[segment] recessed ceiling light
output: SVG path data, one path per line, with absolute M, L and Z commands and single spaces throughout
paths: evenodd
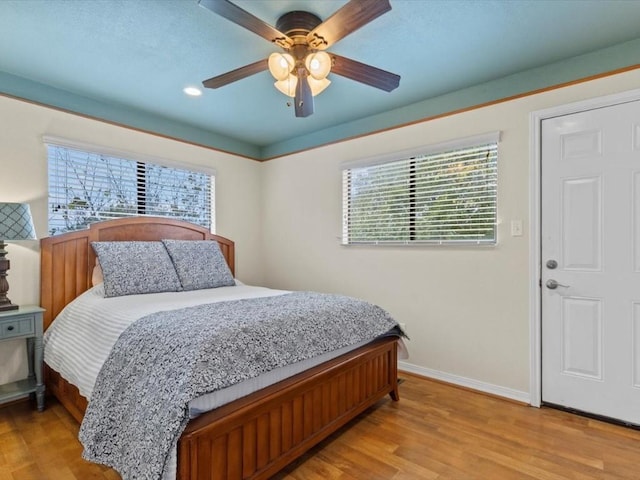
M 183 90 L 184 93 L 190 96 L 198 96 L 202 95 L 202 91 L 196 87 L 188 86 L 190 87 L 185 87 Z

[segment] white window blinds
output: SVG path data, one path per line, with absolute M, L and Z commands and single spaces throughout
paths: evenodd
M 413 156 L 409 158 L 359 167 L 343 169 L 343 244 L 402 244 L 425 243 L 447 244 L 456 243 L 496 243 L 497 199 L 497 140 L 446 151 Z
M 105 154 L 82 150 L 54 144 L 47 144 L 49 189 L 49 234 L 53 235 L 85 228 L 93 222 L 129 216 L 159 216 L 176 218 L 210 228 L 212 224 L 212 192 L 214 185 L 214 176 L 204 173 L 164 166 L 144 161 L 131 160 Z

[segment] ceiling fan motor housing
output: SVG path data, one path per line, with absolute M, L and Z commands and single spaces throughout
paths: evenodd
M 290 37 L 297 43 L 306 43 L 306 35 L 323 22 L 321 19 L 312 13 L 304 11 L 293 11 L 283 14 L 277 21 L 276 28 Z
M 292 11 L 284 14 L 276 21 L 276 28 L 287 35 L 293 41 L 293 45 L 284 48 L 294 57 L 296 64 L 291 73 L 299 77 L 306 76 L 307 71 L 304 65 L 305 59 L 312 49 L 309 45 L 307 39 L 307 34 L 323 22 L 317 15 L 304 11 Z

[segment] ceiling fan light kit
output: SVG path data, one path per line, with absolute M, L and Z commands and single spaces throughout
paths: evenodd
M 309 73 L 315 80 L 324 80 L 330 72 L 331 68 L 332 60 L 329 54 L 323 51 L 316 51 L 307 55 L 305 59 L 305 65 Z
M 269 71 L 276 80 L 281 81 L 286 80 L 291 73 L 295 65 L 295 61 L 291 55 L 286 53 L 280 53 L 274 52 L 269 56 L 268 65 Z
M 294 97 L 298 80 L 297 75 L 298 68 L 301 68 L 290 54 L 274 52 L 270 55 L 268 63 L 270 73 L 277 80 L 273 85 L 282 93 L 290 97 Z M 313 97 L 322 92 L 331 82 L 326 78 L 330 71 L 331 65 L 331 57 L 325 52 L 312 52 L 305 57 L 304 62 L 308 81 Z
M 307 78 L 307 80 L 311 89 L 312 95 L 315 96 L 325 90 L 332 82 L 327 78 L 317 79 L 312 76 Z
M 274 83 L 275 88 L 285 95 L 291 97 L 295 97 L 295 93 L 297 85 L 297 77 L 293 76 L 294 75 L 289 75 L 288 77 L 282 80 L 279 80 Z
M 400 76 L 384 70 L 324 51 L 339 40 L 392 9 L 388 0 L 351 0 L 324 21 L 312 13 L 301 11 L 288 12 L 281 16 L 274 27 L 261 20 L 228 0 L 199 0 L 200 5 L 249 30 L 283 49 L 285 53 L 273 52 L 267 60 L 259 61 L 203 81 L 205 88 L 217 88 L 268 69 L 276 81 L 274 85 L 280 92 L 294 99 L 295 117 L 306 117 L 314 112 L 313 98 L 329 86 L 331 82 L 326 76 L 332 73 L 390 92 L 399 86 Z

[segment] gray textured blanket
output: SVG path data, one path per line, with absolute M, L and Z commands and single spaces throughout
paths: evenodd
M 342 296 L 302 292 L 278 296 L 216 303 L 151 314 L 138 320 L 122 333 L 100 372 L 80 430 L 80 439 L 84 447 L 83 458 L 110 466 L 119 472 L 124 480 L 160 479 L 169 453 L 188 422 L 188 402 L 201 395 L 215 391 L 274 369 L 383 335 L 396 326 L 396 322 L 381 308 L 362 301 Z

